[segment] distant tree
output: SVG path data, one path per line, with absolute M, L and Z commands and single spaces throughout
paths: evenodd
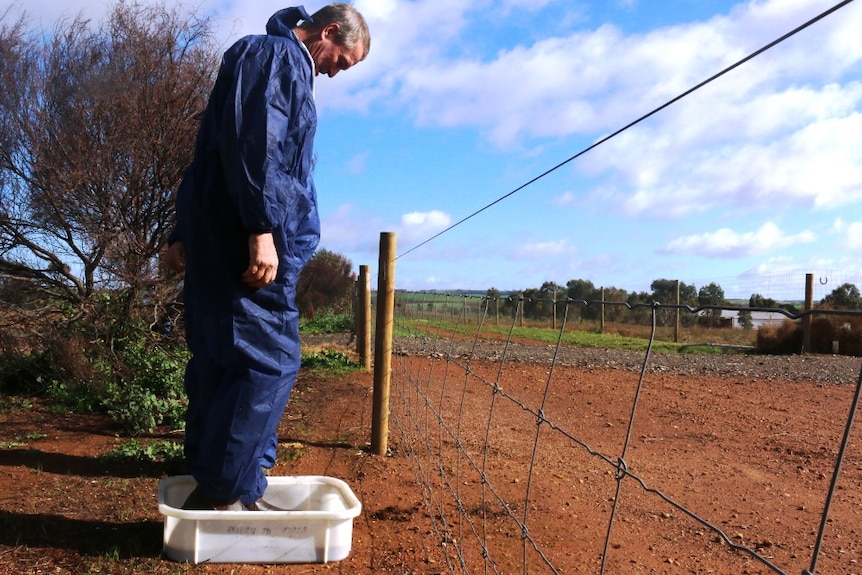
M 698 302 L 699 306 L 722 306 L 725 302 L 725 295 L 723 290 L 717 283 L 712 283 L 702 287 L 698 292 Z M 703 315 L 706 319 L 709 326 L 717 326 L 722 315 L 722 309 L 708 309 L 703 311 Z
M 604 305 L 605 320 L 611 322 L 625 322 L 630 313 L 626 307 L 622 305 Z M 604 301 L 609 302 L 626 302 L 629 296 L 626 290 L 613 287 L 606 287 L 604 290 Z
M 539 289 L 542 295 L 543 303 L 543 312 L 547 318 L 554 317 L 555 312 L 559 316 L 561 311 L 564 310 L 564 304 L 566 297 L 566 288 L 552 281 L 545 281 Z M 564 302 L 558 305 L 557 302 Z
M 521 293 L 513 293 L 508 296 L 504 297 L 499 300 L 500 311 L 500 315 L 510 319 L 514 318 L 520 307 L 519 301 L 523 294 Z
M 496 318 L 501 310 L 500 292 L 496 288 L 492 287 L 486 291 L 487 305 L 487 313 L 491 316 Z
M 578 279 L 572 279 L 567 282 L 566 287 L 566 294 L 568 298 L 573 299 L 592 300 L 597 299 L 598 291 L 594 285 L 590 280 Z
M 778 306 L 777 302 L 773 299 L 767 298 L 759 294 L 755 293 L 750 296 L 749 303 L 749 307 L 756 308 L 777 308 Z
M 645 292 L 631 292 L 625 300 L 631 310 L 627 312 L 626 321 L 630 323 L 639 324 L 649 323 L 651 316 L 651 311 L 646 305 L 650 303 L 651 295 Z
M 650 297 L 650 303 L 659 303 L 665 305 L 675 305 L 677 301 L 677 280 L 657 279 L 652 282 L 651 287 L 652 293 Z M 694 307 L 698 306 L 698 294 L 694 285 L 688 285 L 683 282 L 679 282 L 679 304 Z M 668 326 L 675 323 L 676 309 L 660 310 L 657 314 L 658 325 Z M 683 313 L 680 320 L 685 324 L 693 324 L 695 319 L 692 314 Z
M 748 330 L 752 329 L 754 324 L 753 323 L 752 315 L 751 311 L 747 310 L 740 310 L 738 313 L 739 322 L 743 329 Z
M 318 249 L 301 273 L 298 281 L 296 299 L 300 313 L 312 319 L 315 313 L 326 310 L 335 313 L 345 313 L 350 311 L 356 277 L 353 271 L 353 265 L 351 261 L 342 255 L 325 249 Z
M 855 310 L 862 309 L 862 297 L 859 290 L 854 284 L 848 283 L 844 283 L 822 299 L 821 304 L 826 307 L 837 310 Z
M 567 289 L 552 281 L 545 281 L 539 289 L 539 290 L 546 299 L 555 300 L 564 297 Z
M 525 318 L 534 320 L 547 319 L 551 317 L 552 302 L 547 298 L 547 294 L 540 288 L 530 288 L 523 291 L 522 295 L 524 299 L 523 304 L 523 312 Z
M 599 291 L 591 281 L 582 279 L 572 279 L 567 282 L 566 290 L 567 296 L 570 300 L 585 301 L 587 302 L 599 300 Z M 580 303 L 575 305 L 570 314 L 573 320 L 578 318 L 590 320 L 598 320 L 601 313 L 600 307 L 596 305 L 585 305 Z

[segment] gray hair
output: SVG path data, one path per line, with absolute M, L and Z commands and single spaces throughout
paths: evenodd
M 330 24 L 335 23 L 339 25 L 340 30 L 336 38 L 337 43 L 350 49 L 361 42 L 364 47 L 363 59 L 367 56 L 370 50 L 370 33 L 366 22 L 362 14 L 351 5 L 344 3 L 330 3 L 311 15 L 311 20 L 302 22 L 298 28 L 308 31 L 314 31 L 322 29 Z

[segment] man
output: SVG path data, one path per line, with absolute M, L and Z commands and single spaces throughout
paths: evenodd
M 169 240 L 166 261 L 173 269 L 185 269 L 184 293 L 186 336 L 191 358 L 186 369 L 185 384 L 189 402 L 186 424 L 185 453 L 198 486 L 183 506 L 188 509 L 258 509 L 267 484 L 264 469 L 274 466 L 278 427 L 300 366 L 298 322 L 295 293 L 298 276 L 318 245 L 319 229 L 315 188 L 312 180 L 313 142 L 317 120 L 313 93 L 315 76 L 322 74 L 332 77 L 364 60 L 371 46 L 366 20 L 351 6 L 336 2 L 309 16 L 303 7 L 287 8 L 271 16 L 264 35 L 243 37 L 225 53 L 198 134 L 194 157 L 177 194 L 177 227 Z

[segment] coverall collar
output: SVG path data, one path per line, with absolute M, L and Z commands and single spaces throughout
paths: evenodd
M 312 95 L 314 95 L 314 87 L 316 76 L 316 65 L 310 53 L 304 43 L 297 38 L 293 30 L 301 21 L 313 22 L 312 18 L 305 9 L 303 5 L 296 7 L 291 7 L 280 10 L 271 16 L 266 26 L 266 32 L 270 35 L 287 37 L 292 38 L 299 43 L 311 67 L 312 73 Z

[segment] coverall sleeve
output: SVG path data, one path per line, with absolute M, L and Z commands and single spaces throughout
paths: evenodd
M 219 146 L 229 194 L 236 203 L 241 223 L 249 233 L 267 232 L 281 226 L 291 214 L 303 187 L 295 175 L 302 172 L 299 165 L 303 130 L 301 114 L 303 98 L 308 97 L 302 83 L 296 81 L 289 58 L 277 49 L 247 46 L 237 59 L 233 71 L 233 84 L 224 103 Z
M 296 251 L 297 255 L 303 267 L 309 261 L 314 254 L 319 243 L 320 233 L 320 224 L 317 206 L 316 191 L 312 182 L 310 182 L 307 198 L 308 206 L 303 211 L 304 215 L 298 222 L 295 239 Z

